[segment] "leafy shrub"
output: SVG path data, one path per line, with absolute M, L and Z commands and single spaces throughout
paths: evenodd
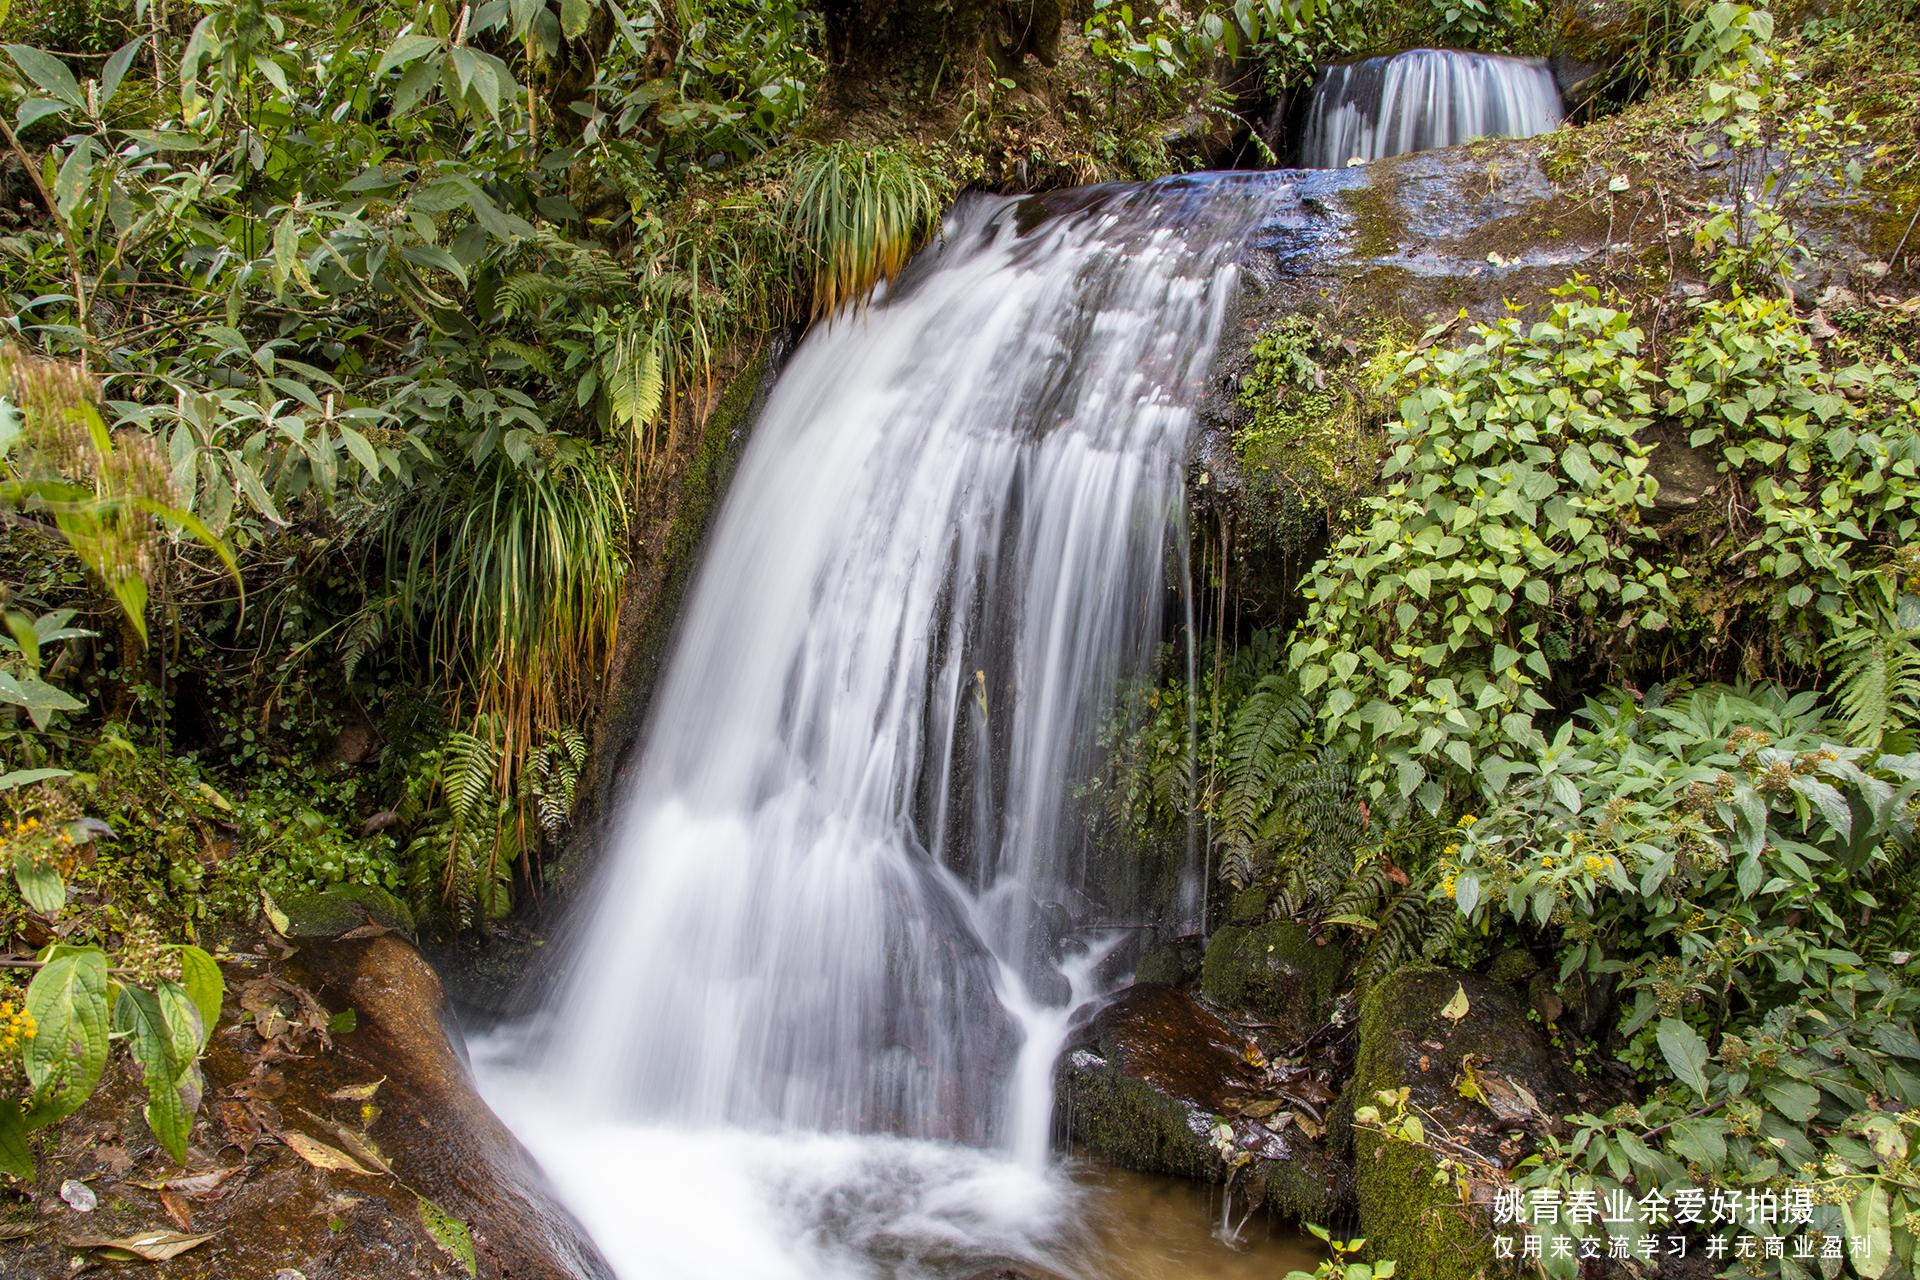
M 1638 705 L 1625 694 L 1589 704 L 1538 760 L 1514 771 L 1483 817 L 1463 830 L 1447 890 L 1469 920 L 1496 917 L 1555 936 L 1561 982 L 1615 987 L 1618 1055 L 1649 1082 L 1647 1098 L 1600 1116 L 1578 1115 L 1569 1141 L 1549 1141 L 1525 1181 L 1602 1193 L 1632 1182 L 1638 1195 L 1708 1184 L 1781 1193 L 1791 1181 L 1813 1184 L 1815 1230 L 1870 1239 L 1874 1262 L 1855 1261 L 1862 1276 L 1916 1260 L 1908 1215 L 1920 1206 L 1906 1159 L 1920 1097 L 1920 993 L 1910 987 L 1913 953 L 1869 923 L 1883 912 L 1910 919 L 1915 797 L 1920 795 L 1920 755 L 1878 755 L 1837 738 L 1811 695 L 1711 687 Z
M 1597 289 L 1577 284 L 1562 288 L 1547 316 L 1527 327 L 1517 316 L 1476 328 L 1465 347 L 1433 350 L 1408 359 L 1399 420 L 1389 424 L 1384 494 L 1366 501 L 1367 521 L 1336 544 L 1307 589 L 1312 603 L 1289 657 L 1303 693 L 1316 697 L 1331 740 L 1368 759 L 1370 794 L 1393 803 L 1416 800 L 1431 814 L 1443 807 L 1447 778 L 1477 779 L 1497 792 L 1505 772 L 1542 745 L 1533 717 L 1551 706 L 1540 688 L 1551 679 L 1550 634 L 1566 618 L 1606 616 L 1614 644 L 1663 627 L 1671 574 L 1647 559 L 1639 524 L 1655 493 L 1639 432 L 1651 419 L 1654 377 L 1638 357 L 1642 336 L 1625 311 L 1602 303 Z

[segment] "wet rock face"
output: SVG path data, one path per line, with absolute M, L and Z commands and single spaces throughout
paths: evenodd
M 456 1246 L 460 1228 L 470 1233 L 474 1275 L 505 1280 L 597 1280 L 610 1274 L 577 1226 L 547 1197 L 527 1157 L 473 1090 L 462 1059 L 444 1028 L 439 979 L 414 950 L 391 933 L 310 944 L 286 961 L 226 965 L 228 1004 L 205 1061 L 206 1095 L 192 1132 L 186 1170 L 175 1167 L 139 1119 L 143 1089 L 131 1070 L 118 1066 L 92 1102 L 64 1126 L 41 1156 L 27 1238 L 10 1244 L 2 1272 L 11 1280 L 69 1276 L 75 1238 L 117 1238 L 153 1227 L 213 1238 L 168 1261 L 137 1265 L 152 1280 L 262 1280 L 294 1273 L 311 1280 L 398 1280 L 469 1275 Z M 82 1215 L 60 1198 L 59 1188 L 71 1178 L 93 1190 L 98 1207 Z M 457 1249 L 444 1248 L 427 1224 L 431 1218 Z
M 1342 1107 L 1350 1112 L 1376 1103 L 1380 1091 L 1407 1088 L 1410 1103 L 1445 1130 L 1445 1135 L 1498 1167 L 1510 1164 L 1522 1151 L 1528 1131 L 1539 1132 L 1578 1106 L 1575 1085 L 1539 1027 L 1528 1019 L 1526 1003 L 1512 987 L 1486 976 L 1410 966 L 1384 978 L 1371 989 L 1361 1008 L 1359 1051 Z M 1447 1178 L 1435 1186 L 1438 1158 L 1429 1149 L 1354 1127 L 1355 1176 L 1361 1231 L 1379 1257 L 1425 1259 L 1424 1280 L 1464 1280 L 1493 1273 L 1490 1224 L 1483 1207 L 1467 1209 Z
M 1065 1055 L 1057 1074 L 1057 1122 L 1069 1145 L 1126 1168 L 1222 1182 L 1229 1173 L 1218 1144 L 1222 1124 L 1230 1146 L 1248 1157 L 1234 1175 L 1233 1188 L 1253 1206 L 1266 1205 L 1285 1217 L 1323 1220 L 1342 1210 L 1350 1198 L 1350 1174 L 1334 1141 L 1326 1139 L 1314 1086 L 1304 1078 L 1290 1083 L 1271 1072 L 1235 1026 L 1176 987 L 1148 984 L 1134 986 L 1100 1012 Z

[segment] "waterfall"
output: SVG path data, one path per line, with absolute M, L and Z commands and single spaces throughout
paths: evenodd
M 1409 152 L 1454 145 L 1485 137 L 1527 137 L 1550 131 L 1563 120 L 1563 108 L 1555 79 L 1545 60 L 1446 50 L 1418 49 L 1390 56 L 1376 57 L 1325 67 L 1311 89 L 1298 158 L 1302 167 L 1342 168 L 1355 159 L 1372 160 Z
M 1042 1229 L 1053 1064 L 1073 1007 L 1091 997 L 1098 954 L 1066 936 L 1088 905 L 1070 793 L 1094 763 L 1093 731 L 1122 674 L 1143 667 L 1166 622 L 1170 541 L 1183 519 L 1183 454 L 1246 234 L 1285 188 L 1261 175 L 1215 175 L 1022 199 L 968 197 L 898 282 L 809 335 L 774 385 L 708 544 L 588 908 L 570 924 L 570 968 L 547 1019 L 482 1054 L 482 1083 L 621 1266 L 608 1234 L 634 1233 L 635 1170 L 667 1160 L 653 1193 L 672 1199 L 711 1159 L 720 1199 L 758 1196 L 810 1240 L 867 1240 L 902 1275 L 900 1221 L 949 1250 L 978 1236 L 1005 1254 Z M 742 1222 L 707 1234 L 744 1251 L 728 1270 L 706 1253 L 684 1274 L 866 1274 L 844 1261 L 812 1266 L 743 1242 L 763 1228 Z M 670 1243 L 689 1209 L 656 1219 L 627 1255 L 648 1276 L 677 1274 Z M 595 1149 L 618 1169 L 616 1202 L 576 1168 Z M 735 1165 L 751 1165 L 770 1181 L 742 1192 Z

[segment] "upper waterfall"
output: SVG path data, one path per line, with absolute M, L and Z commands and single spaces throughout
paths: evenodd
M 1231 258 L 1277 184 L 1248 174 L 1093 189 L 1054 199 L 970 198 L 949 219 L 938 243 L 868 307 L 815 329 L 778 380 L 729 492 L 678 631 L 651 722 L 550 1029 L 542 1074 L 556 1091 L 607 1114 L 683 1123 L 905 1134 L 1004 1146 L 1045 1159 L 1050 1072 L 1069 984 L 1058 926 L 1082 900 L 1068 795 L 1089 766 L 1094 726 L 1122 673 L 1140 666 L 1161 634 L 1169 592 L 1168 537 L 1181 520 L 1185 442 L 1234 279 Z
M 1563 119 L 1563 106 L 1555 79 L 1545 60 L 1449 50 L 1418 49 L 1394 55 L 1326 66 L 1311 89 L 1298 155 L 1302 167 L 1341 168 L 1352 162 L 1459 144 L 1483 137 L 1527 137 L 1553 130 Z

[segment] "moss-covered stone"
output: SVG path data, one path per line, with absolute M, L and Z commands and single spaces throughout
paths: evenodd
M 1134 978 L 1135 984 L 1179 984 L 1191 976 L 1191 966 L 1188 953 L 1177 945 L 1169 943 L 1160 943 L 1147 948 L 1137 965 Z
M 289 895 L 275 904 L 286 920 L 280 931 L 289 938 L 339 938 L 355 930 L 370 926 L 411 935 L 415 932 L 415 922 L 410 910 L 391 893 L 376 886 L 342 884 L 320 891 Z
M 1352 1173 L 1336 1135 L 1310 1139 L 1287 1113 L 1300 1106 L 1244 1059 L 1242 1032 L 1183 992 L 1165 986 L 1136 986 L 1102 1011 L 1062 1062 L 1057 1078 L 1057 1122 L 1074 1149 L 1123 1167 L 1221 1182 L 1228 1173 L 1213 1143 L 1218 1126 L 1225 1125 L 1233 1144 L 1251 1158 L 1234 1174 L 1234 1193 L 1241 1203 L 1293 1220 L 1334 1221 L 1351 1208 Z
M 1469 1057 L 1476 1076 L 1523 1084 L 1545 1114 L 1560 1114 L 1574 1102 L 1562 1068 L 1537 1028 L 1528 1022 L 1526 1004 L 1510 986 L 1485 976 L 1410 965 L 1375 983 L 1361 1005 L 1358 1054 L 1343 1104 L 1349 1109 L 1372 1104 L 1380 1092 L 1408 1088 L 1410 1100 L 1455 1140 L 1495 1160 L 1502 1130 L 1489 1107 L 1463 1098 L 1459 1086 Z M 1424 1280 L 1486 1280 L 1507 1274 L 1493 1257 L 1491 1224 L 1483 1210 L 1464 1205 L 1451 1178 L 1440 1176 L 1439 1158 L 1427 1148 L 1356 1125 L 1354 1136 L 1355 1188 L 1361 1231 L 1375 1257 L 1398 1260 L 1403 1274 L 1417 1274 Z M 1456 1019 L 1442 1013 L 1463 992 L 1467 1010 Z
M 1510 984 L 1524 984 L 1540 969 L 1540 965 L 1530 951 L 1523 947 L 1512 947 L 1503 951 L 1493 959 L 1487 970 L 1488 976 L 1494 980 Z
M 1253 885 L 1234 896 L 1229 907 L 1229 919 L 1236 924 L 1256 924 L 1266 919 L 1270 898 L 1267 890 Z
M 1131 1169 L 1205 1179 L 1213 1177 L 1219 1160 L 1192 1121 L 1203 1113 L 1139 1076 L 1130 1075 L 1116 1063 L 1084 1050 L 1069 1056 L 1065 1071 L 1063 1118 L 1072 1141 L 1111 1163 Z
M 1289 921 L 1276 921 L 1256 926 L 1229 925 L 1217 930 L 1209 942 L 1202 970 L 1202 991 L 1206 998 L 1227 1007 L 1249 1009 L 1271 1023 L 1282 1038 L 1303 1039 L 1325 1023 L 1331 1015 L 1343 966 L 1343 953 L 1337 948 L 1317 945 L 1304 927 Z

